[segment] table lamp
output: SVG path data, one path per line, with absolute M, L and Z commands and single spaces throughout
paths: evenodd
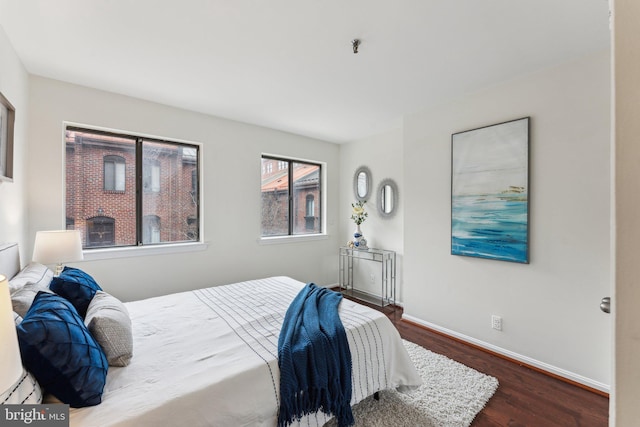
M 23 368 L 12 307 L 7 279 L 4 275 L 0 275 L 0 341 L 2 348 L 0 352 L 0 404 L 39 404 L 42 400 L 42 393 L 40 387 L 34 377 Z
M 56 264 L 55 276 L 59 276 L 63 268 L 62 263 L 83 260 L 81 233 L 77 230 L 55 230 L 53 231 L 38 231 L 35 238 L 34 251 L 32 260 L 45 265 Z
M 23 370 L 16 332 L 16 328 L 13 316 L 13 311 L 9 293 L 8 282 L 5 276 L 0 275 L 0 343 L 2 343 L 2 351 L 0 351 L 0 394 L 3 394 L 11 389 L 18 380 L 22 374 Z

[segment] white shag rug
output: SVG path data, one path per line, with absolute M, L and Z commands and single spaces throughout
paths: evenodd
M 423 380 L 423 386 L 407 394 L 391 390 L 381 391 L 379 402 L 370 397 L 355 405 L 353 411 L 357 427 L 468 427 L 493 395 L 499 386 L 496 378 L 486 375 L 444 356 L 434 353 L 408 341 L 402 340 Z M 337 425 L 333 419 L 324 427 L 333 427 Z

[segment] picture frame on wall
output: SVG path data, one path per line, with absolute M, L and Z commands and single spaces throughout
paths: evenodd
M 451 217 L 451 254 L 522 263 L 529 263 L 529 152 L 530 116 L 514 120 L 452 134 Z
M 0 181 L 13 181 L 13 158 L 14 136 L 15 110 L 13 106 L 1 92 L 0 94 Z

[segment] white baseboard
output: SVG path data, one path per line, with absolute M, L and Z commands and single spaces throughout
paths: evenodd
M 414 323 L 456 338 L 515 360 L 519 361 L 536 368 L 567 379 L 586 386 L 606 393 L 610 393 L 610 386 L 583 376 L 528 357 L 494 345 L 454 331 L 403 313 L 402 318 Z

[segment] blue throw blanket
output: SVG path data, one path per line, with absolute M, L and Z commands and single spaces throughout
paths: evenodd
M 304 287 L 292 302 L 286 313 L 278 344 L 278 362 L 280 370 L 280 410 L 278 416 L 278 427 L 284 427 L 305 415 L 321 411 L 335 416 L 340 427 L 350 426 L 354 424 L 354 420 L 350 405 L 352 393 L 351 372 L 351 356 L 345 331 L 338 314 L 338 307 L 342 299 L 342 294 L 309 283 Z

